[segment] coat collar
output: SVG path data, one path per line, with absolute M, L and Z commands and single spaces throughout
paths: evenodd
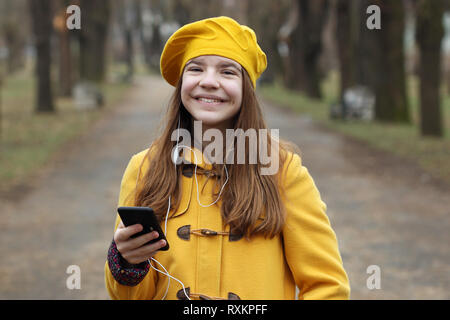
M 211 162 L 207 159 L 200 150 L 194 147 L 193 146 L 192 150 L 185 148 L 183 148 L 182 155 L 185 161 L 198 166 L 206 170 L 212 170 L 213 167 Z

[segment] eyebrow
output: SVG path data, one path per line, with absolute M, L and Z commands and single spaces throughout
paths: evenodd
M 229 62 L 221 62 L 217 64 L 219 65 L 217 66 L 222 67 L 232 67 L 240 71 L 242 70 L 240 66 L 238 67 L 235 63 Z M 194 63 L 195 64 L 202 66 L 206 65 L 205 64 L 203 61 L 199 60 L 190 60 L 186 65 L 186 67 L 190 64 Z

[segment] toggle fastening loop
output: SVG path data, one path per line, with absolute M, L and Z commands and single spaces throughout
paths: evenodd
M 228 297 L 226 298 L 218 297 L 214 297 L 203 294 L 195 293 L 191 293 L 190 291 L 190 287 L 187 287 L 186 290 L 187 295 L 191 298 L 201 300 L 241 300 L 241 298 L 236 294 L 232 292 L 228 292 Z M 183 290 L 179 290 L 176 295 L 179 300 L 187 300 L 187 298 L 184 293 Z
M 219 232 L 212 230 L 203 228 L 201 229 L 196 229 L 191 231 L 191 233 L 196 235 L 203 236 L 210 236 L 223 235 L 227 235 L 230 233 L 226 232 Z
M 232 233 L 224 231 L 216 231 L 204 228 L 191 230 L 190 225 L 186 225 L 181 227 L 177 229 L 177 234 L 181 239 L 189 241 L 190 239 L 190 235 L 193 234 L 203 237 L 212 236 L 222 235 L 225 236 L 229 236 L 229 241 L 236 241 L 240 240 L 243 236 L 244 235 Z

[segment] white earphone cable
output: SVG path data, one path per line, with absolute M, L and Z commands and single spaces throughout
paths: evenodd
M 229 179 L 228 171 L 225 165 L 226 176 L 226 180 L 221 188 L 217 198 L 215 201 L 208 205 L 203 205 L 200 201 L 199 196 L 199 192 L 197 176 L 197 167 L 198 161 L 197 156 L 194 150 L 187 146 L 179 145 L 179 136 L 180 120 L 180 116 L 178 119 L 177 142 L 174 154 L 174 159 L 173 157 L 175 169 L 176 170 L 178 155 L 179 157 L 179 147 L 189 149 L 194 154 L 195 162 L 195 168 L 194 172 L 197 192 L 197 201 L 200 206 L 205 207 L 209 207 L 215 204 L 220 198 L 224 188 L 227 183 Z M 147 259 L 151 267 L 158 272 L 167 276 L 168 278 L 168 284 L 164 295 L 162 299 L 163 300 L 166 298 L 170 284 L 170 280 L 171 278 L 181 284 L 184 293 L 188 300 L 191 300 L 187 293 L 184 285 L 181 281 L 174 277 L 170 275 L 166 269 L 162 264 L 152 257 L 151 260 L 155 261 L 159 265 L 163 268 L 165 272 L 159 270 L 152 265 L 150 259 Z M 168 207 L 165 219 L 164 232 L 165 236 L 167 233 L 167 222 L 171 204 L 171 196 L 169 196 Z

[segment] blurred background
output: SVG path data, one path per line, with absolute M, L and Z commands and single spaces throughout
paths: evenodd
M 27 178 L 27 174 L 46 161 L 49 155 L 72 136 L 85 129 L 91 119 L 99 116 L 99 110 L 117 100 L 128 88 L 136 74 L 159 73 L 159 57 L 166 40 L 180 25 L 211 16 L 228 15 L 253 28 L 263 49 L 268 57 L 268 67 L 259 81 L 259 91 L 265 98 L 291 107 L 334 129 L 363 140 L 373 146 L 411 158 L 429 171 L 431 175 L 450 181 L 450 1 L 404 0 L 400 1 L 330 0 L 241 0 L 210 1 L 166 0 L 69 1 L 59 0 L 28 1 L 24 0 L 0 0 L 0 190 L 6 193 L 13 183 Z M 75 11 L 66 12 L 71 3 L 80 7 L 80 29 L 68 29 L 67 24 L 72 23 L 76 28 Z M 368 10 L 369 5 L 377 5 L 383 14 Z
M 90 131 L 93 126 L 116 110 L 125 114 L 138 96 L 150 107 L 164 89 L 159 72 L 160 54 L 167 39 L 179 26 L 203 18 L 226 15 L 254 29 L 260 45 L 268 57 L 268 68 L 258 81 L 257 94 L 266 103 L 293 111 L 326 131 L 395 157 L 420 168 L 419 182 L 434 181 L 446 186 L 450 185 L 450 0 L 142 0 L 0 0 L 0 201 L 11 206 L 11 213 L 2 212 L 1 257 L 13 257 L 12 250 L 31 253 L 16 243 L 15 235 L 28 233 L 26 215 L 17 215 L 17 206 L 34 187 L 29 181 L 57 155 Z M 112 233 L 113 213 L 120 180 L 129 152 L 109 171 L 94 173 L 99 180 L 114 172 L 114 180 L 108 190 L 112 190 L 102 227 L 105 239 L 95 247 L 100 256 L 92 282 L 103 290 L 101 294 L 87 296 L 104 298 L 102 267 Z M 55 257 L 46 257 L 52 251 L 48 248 L 34 261 L 45 261 L 39 275 L 29 276 L 20 288 L 32 290 L 26 294 L 12 283 L 20 269 L 16 263 L 0 265 L 1 297 L 35 297 L 54 298 L 71 296 L 41 293 L 33 279 L 41 277 Z M 353 231 L 344 231 L 353 223 L 345 218 L 339 231 L 340 221 L 335 222 L 343 243 L 344 261 L 348 263 L 352 279 L 364 289 L 354 291 L 356 298 L 370 298 L 365 287 L 365 269 L 359 266 L 352 270 L 351 245 L 344 240 L 354 238 Z M 436 286 L 426 291 L 427 297 L 448 298 L 448 289 L 440 276 L 448 273 L 448 249 L 439 249 L 445 263 L 436 265 Z M 449 207 L 442 202 L 450 194 L 430 191 L 432 195 L 422 202 L 441 206 L 435 211 L 448 222 Z M 52 185 L 53 191 L 64 192 L 76 213 L 87 200 L 73 196 L 73 187 L 69 192 Z M 398 257 L 409 250 L 400 249 L 394 252 L 390 243 L 378 245 L 380 255 Z M 79 187 L 88 190 L 87 181 L 96 180 L 85 171 L 77 172 L 69 179 L 65 177 L 69 190 L 71 178 L 86 178 Z M 64 232 L 49 228 L 49 243 L 64 243 Z M 89 242 L 98 229 L 80 236 L 66 239 L 69 246 L 77 241 Z M 341 210 L 372 214 L 367 207 L 357 208 L 353 201 Z M 49 198 L 29 200 L 28 206 L 57 201 L 54 192 Z M 320 187 L 326 194 L 332 180 L 320 182 L 320 169 L 316 169 Z M 405 182 L 400 197 L 406 196 L 412 183 Z M 397 286 L 398 290 L 420 297 L 416 291 Z M 424 232 L 427 236 L 438 235 L 434 226 Z M 380 219 L 379 231 L 393 222 Z M 82 159 L 79 168 L 86 168 L 94 164 Z M 311 133 L 285 129 L 293 136 Z M 104 150 L 98 146 L 88 150 L 101 155 Z M 377 166 L 374 175 L 380 175 L 387 167 Z M 41 209 L 50 220 L 52 209 Z M 430 239 L 431 243 L 449 243 L 441 239 Z M 432 219 L 445 230 L 446 222 Z M 358 159 L 356 145 L 350 158 Z M 140 112 L 133 121 L 145 121 Z M 358 198 L 363 206 L 370 196 Z M 143 80 L 148 85 L 134 92 Z M 412 261 L 423 261 L 411 252 Z M 374 155 L 371 164 L 382 160 Z M 381 294 L 376 297 L 403 298 Z M 102 192 L 102 185 L 90 194 Z M 36 214 L 37 225 L 44 219 Z M 360 188 L 347 178 L 352 188 Z M 343 196 L 334 191 L 338 202 Z M 155 108 L 164 109 L 165 105 L 159 103 Z M 389 209 L 381 208 L 380 212 L 388 214 Z M 414 211 L 412 204 L 405 212 Z M 429 206 L 421 212 L 431 212 Z M 17 262 L 25 261 L 17 255 Z M 339 206 L 330 205 L 331 211 Z

